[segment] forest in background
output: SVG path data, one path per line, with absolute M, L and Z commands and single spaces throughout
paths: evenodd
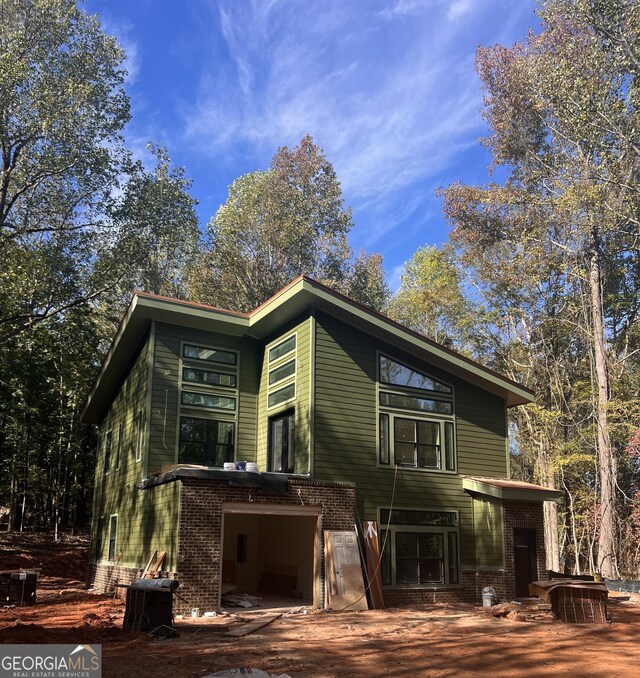
M 482 142 L 492 155 L 491 172 L 505 178 L 483 186 L 454 185 L 440 189 L 444 212 L 451 226 L 449 242 L 441 247 L 422 246 L 406 264 L 398 291 L 393 293 L 385 285 L 381 255 L 352 251 L 347 238 L 354 223 L 332 164 L 308 135 L 295 148 L 278 148 L 268 169 L 241 176 L 230 186 L 227 200 L 205 227 L 199 223 L 186 169 L 173 166 L 165 148 L 151 142 L 152 167 L 135 160 L 122 135 L 130 117 L 122 48 L 71 0 L 0 0 L 0 316 L 0 503 L 8 529 L 50 529 L 58 533 L 84 527 L 90 519 L 96 431 L 79 423 L 78 415 L 134 289 L 245 311 L 252 309 L 303 272 L 533 389 L 536 402 L 511 411 L 512 476 L 563 490 L 562 504 L 544 504 L 549 565 L 551 569 L 640 578 L 640 332 L 638 328 L 640 280 L 640 8 L 634 0 L 548 0 L 539 6 L 542 30 L 519 45 L 479 48 L 476 65 L 485 93 L 483 113 L 490 133 Z

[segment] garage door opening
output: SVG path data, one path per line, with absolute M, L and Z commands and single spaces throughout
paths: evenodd
M 259 610 L 300 606 L 320 606 L 319 572 L 319 507 L 287 507 L 271 507 L 251 505 L 233 505 L 223 508 L 223 566 L 222 570 L 221 607 L 225 608 L 224 596 L 248 594 L 259 598 L 258 605 Z

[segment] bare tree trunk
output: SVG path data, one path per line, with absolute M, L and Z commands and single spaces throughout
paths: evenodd
M 545 535 L 546 557 L 546 565 L 548 569 L 558 572 L 560 568 L 560 558 L 558 528 L 558 512 L 556 502 L 543 502 L 544 531 Z M 545 441 L 539 439 L 538 446 L 538 462 L 540 473 L 544 486 L 555 489 L 555 476 L 549 462 Z
M 594 363 L 597 390 L 596 419 L 597 454 L 600 483 L 600 528 L 598 545 L 597 564 L 598 571 L 606 578 L 618 578 L 615 541 L 617 459 L 610 439 L 608 422 L 609 384 L 606 355 L 604 317 L 603 313 L 600 246 L 597 229 L 592 235 L 592 245 L 589 257 L 589 282 L 592 320 Z

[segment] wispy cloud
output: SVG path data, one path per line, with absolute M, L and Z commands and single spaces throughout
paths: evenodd
M 523 0 L 398 0 L 392 5 L 382 0 L 351 2 L 330 0 L 320 3 L 301 3 L 294 0 L 255 0 L 243 4 L 232 0 L 211 0 L 208 14 L 200 18 L 211 32 L 212 60 L 204 65 L 196 102 L 183 107 L 187 141 L 215 159 L 229 154 L 250 153 L 256 160 L 256 167 L 266 165 L 277 146 L 296 144 L 304 133 L 311 133 L 334 164 L 348 200 L 358 209 L 383 216 L 360 237 L 367 246 L 373 246 L 407 213 L 387 216 L 392 194 L 407 190 L 406 211 L 412 211 L 414 224 L 419 224 L 430 200 L 425 191 L 462 150 L 474 143 L 482 128 L 480 115 L 481 91 L 473 70 L 475 47 L 486 38 L 482 33 L 483 17 L 499 11 L 505 24 L 522 10 Z

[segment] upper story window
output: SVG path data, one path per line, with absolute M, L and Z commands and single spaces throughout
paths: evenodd
M 104 445 L 104 472 L 105 474 L 109 473 L 111 462 L 112 445 L 113 439 L 113 434 L 111 430 L 106 433 Z
M 294 333 L 271 346 L 268 351 L 267 408 L 273 408 L 293 401 L 296 396 L 296 376 L 297 358 L 296 353 L 297 335 Z
M 383 355 L 379 355 L 379 394 L 378 398 L 379 420 L 379 464 L 384 465 L 394 464 L 402 467 L 454 472 L 456 467 L 454 412 L 453 391 L 452 387 L 422 372 Z
M 184 343 L 182 349 L 180 407 L 180 424 L 177 457 L 179 463 L 188 463 L 221 468 L 225 462 L 233 461 L 235 454 L 238 406 L 239 358 L 238 352 L 228 349 Z
M 295 350 L 296 346 L 296 335 L 293 334 L 269 349 L 269 363 L 273 362 Z
M 271 472 L 288 473 L 293 473 L 295 466 L 295 414 L 294 410 L 289 410 L 283 414 L 278 415 L 269 419 L 268 460 L 268 470 Z
M 426 391 L 432 391 L 452 395 L 453 391 L 451 386 L 445 384 L 432 378 L 421 372 L 389 358 L 383 355 L 379 355 L 379 377 L 380 383 L 385 384 L 413 388 Z
M 197 346 L 189 344 L 183 344 L 183 358 L 190 360 L 204 361 L 214 363 L 230 365 L 237 365 L 237 361 L 238 357 L 236 352 L 215 348 L 209 348 Z

